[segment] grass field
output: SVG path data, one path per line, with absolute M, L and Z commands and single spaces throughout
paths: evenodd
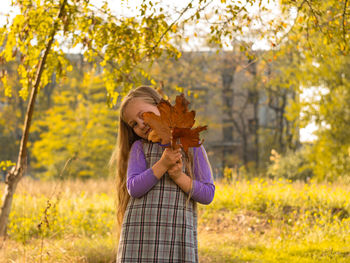
M 334 184 L 308 184 L 256 179 L 249 181 L 245 180 L 227 183 L 216 182 L 216 193 L 213 203 L 208 206 L 199 205 L 199 248 L 200 262 L 318 262 L 350 262 L 350 185 Z M 113 180 L 68 181 L 40 182 L 26 178 L 19 184 L 14 201 L 8 229 L 9 236 L 3 244 L 0 253 L 0 262 L 112 262 L 115 256 L 116 241 L 114 237 L 114 226 L 115 218 Z M 0 183 L 0 194 L 4 193 L 4 185 Z

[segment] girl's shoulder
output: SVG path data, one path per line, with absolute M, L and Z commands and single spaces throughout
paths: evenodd
M 197 152 L 203 152 L 204 151 L 205 152 L 206 151 L 203 144 L 199 145 L 201 146 L 195 147 L 192 148 L 194 153 Z
M 145 145 L 153 144 L 157 144 L 159 143 L 154 143 L 150 141 L 143 139 L 139 139 L 135 141 L 134 141 L 131 147 L 132 148 L 136 147 L 137 148 L 141 148 Z
M 141 145 L 142 145 L 142 140 L 140 139 L 137 140 L 132 143 L 132 144 L 131 148 L 138 147 Z
M 193 147 L 192 150 L 193 148 L 193 155 L 197 157 L 199 156 L 203 157 L 208 158 L 207 155 L 207 153 L 202 143 L 201 145 L 197 147 Z
M 143 144 L 141 139 L 137 139 L 139 140 L 134 141 L 132 145 L 131 146 L 130 150 L 131 154 L 133 152 L 137 152 L 142 151 L 143 148 Z

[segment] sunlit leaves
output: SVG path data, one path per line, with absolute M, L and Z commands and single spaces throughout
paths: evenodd
M 138 71 L 140 63 L 160 56 L 164 50 L 171 56 L 179 56 L 179 52 L 169 42 L 169 35 L 165 34 L 169 26 L 164 15 L 148 11 L 149 6 L 139 7 L 146 10 L 140 17 L 117 17 L 112 14 L 106 3 L 101 8 L 97 8 L 84 1 L 68 1 L 61 20 L 57 20 L 58 7 L 60 6 L 60 1 L 37 1 L 14 1 L 13 5 L 20 5 L 21 11 L 6 28 L 1 30 L 1 40 L 6 40 L 6 45 L 0 55 L 8 62 L 17 58 L 21 60 L 21 66 L 18 70 L 18 75 L 23 88 L 21 94 L 25 100 L 28 89 L 33 83 L 37 70 L 40 57 L 48 42 L 48 37 L 53 28 L 54 21 L 58 22 L 57 36 L 47 59 L 42 78 L 40 88 L 45 87 L 49 83 L 54 72 L 58 78 L 65 75 L 67 71 L 71 70 L 63 52 L 74 47 L 81 47 L 87 61 L 98 62 L 93 65 L 103 67 L 103 76 L 112 105 L 117 102 L 118 94 L 129 89 L 131 84 L 137 82 Z M 176 32 L 175 25 L 169 32 Z
M 0 164 L 0 170 L 1 170 L 5 171 L 7 168 L 15 165 L 16 164 L 9 160 L 5 161 L 1 161 Z
M 12 89 L 10 85 L 8 83 L 8 79 L 7 74 L 3 76 L 2 75 L 1 82 L 2 83 L 4 90 L 4 95 L 8 97 L 12 97 Z
M 83 46 L 84 54 L 89 61 L 100 60 L 99 64 L 103 67 L 104 78 L 108 93 L 114 101 L 118 98 L 114 96 L 123 90 L 127 91 L 130 87 L 130 83 L 135 82 L 139 64 L 147 59 L 160 56 L 163 47 L 171 53 L 175 54 L 174 49 L 167 41 L 168 35 L 161 35 L 167 30 L 168 26 L 163 15 L 154 16 L 154 15 L 144 16 L 140 18 L 131 17 L 129 18 L 117 18 L 108 13 L 108 6 L 102 6 L 101 11 L 106 15 L 106 20 L 103 16 L 98 17 L 93 10 L 89 10 L 86 6 L 85 12 L 89 15 L 79 16 L 77 19 L 77 26 L 76 30 L 81 34 L 75 34 L 72 40 L 73 46 L 80 42 Z

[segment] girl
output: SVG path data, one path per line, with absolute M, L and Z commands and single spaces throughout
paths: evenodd
M 204 147 L 192 148 L 192 152 L 187 159 L 180 149 L 174 150 L 163 147 L 158 143 L 153 143 L 147 140 L 151 128 L 143 122 L 142 113 L 147 112 L 152 112 L 160 116 L 157 106 L 161 99 L 160 93 L 150 87 L 142 86 L 130 92 L 123 100 L 120 107 L 119 129 L 117 143 L 111 159 L 111 164 L 115 164 L 117 180 L 117 211 L 118 223 L 121 227 L 117 258 L 117 263 L 150 262 L 198 262 L 197 225 L 197 211 L 196 202 L 208 204 L 213 200 L 215 189 L 212 178 L 211 168 Z

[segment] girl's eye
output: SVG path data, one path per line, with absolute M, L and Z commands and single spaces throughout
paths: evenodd
M 134 123 L 132 123 L 131 127 L 134 128 L 138 125 L 137 124 L 135 121 Z

